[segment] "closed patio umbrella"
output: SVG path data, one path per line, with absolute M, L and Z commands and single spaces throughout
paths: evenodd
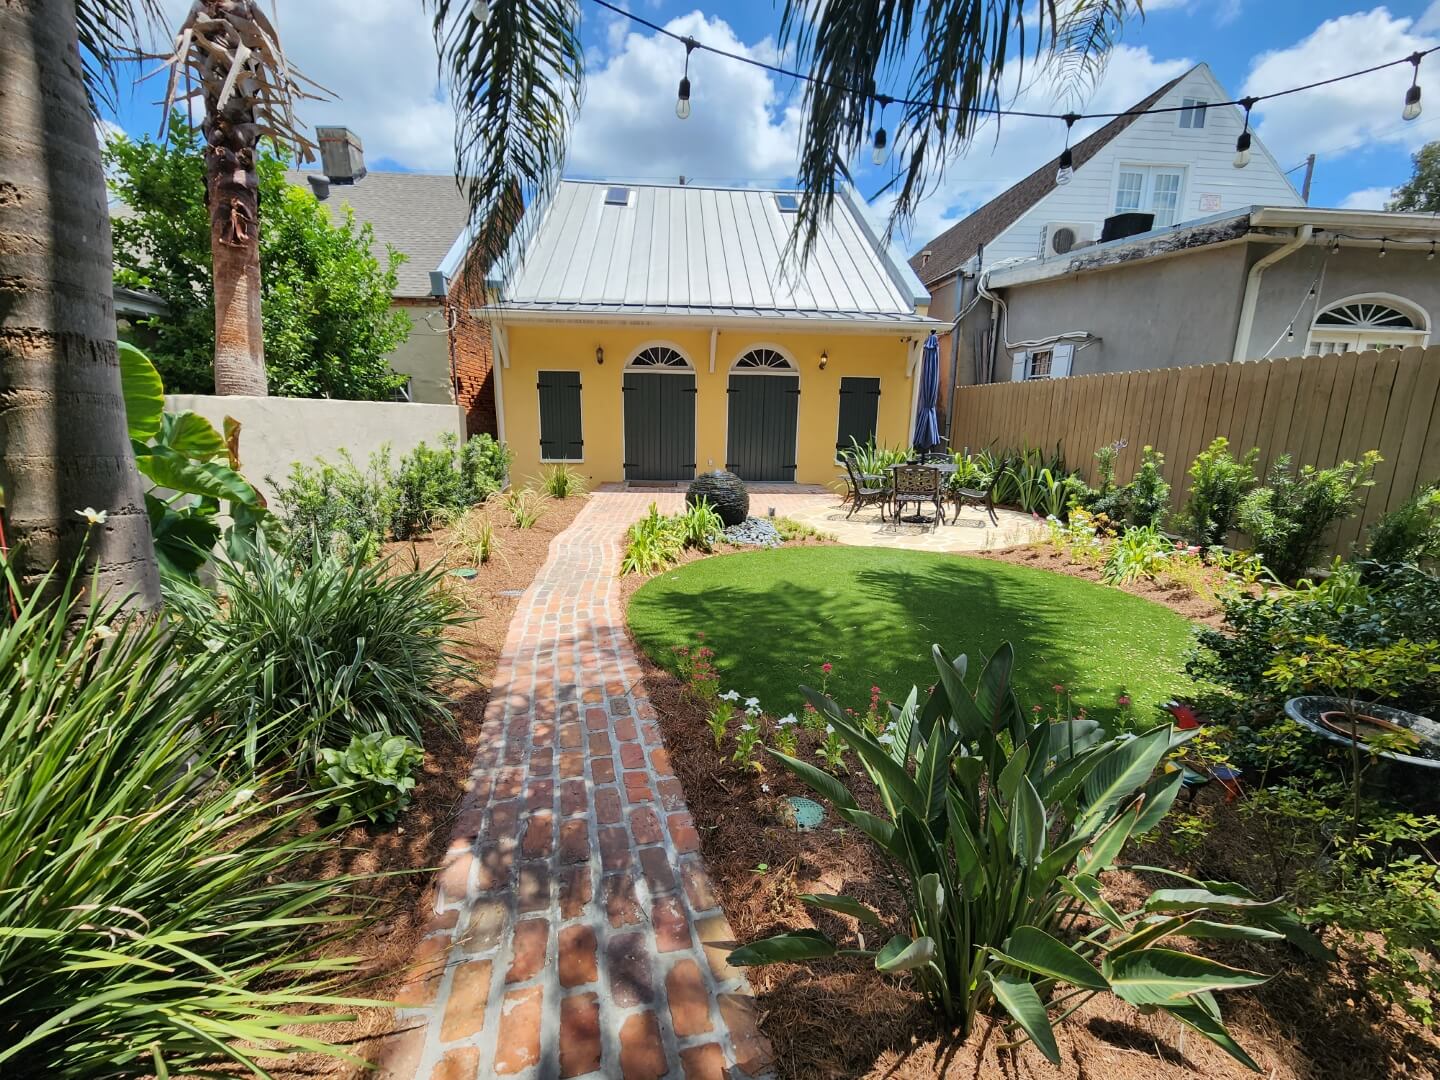
M 913 443 L 914 449 L 922 453 L 930 451 L 940 444 L 937 415 L 937 408 L 939 392 L 939 349 L 937 335 L 932 331 L 923 346 L 915 428 Z

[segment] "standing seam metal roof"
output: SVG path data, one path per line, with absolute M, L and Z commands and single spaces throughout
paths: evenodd
M 792 223 L 776 204 L 774 190 L 629 184 L 566 180 L 561 183 L 504 298 L 508 305 L 564 311 L 603 308 L 665 310 L 748 310 L 784 316 L 814 313 L 878 316 L 915 315 L 913 297 L 924 290 L 904 288 L 910 269 L 887 258 L 848 200 L 838 197 L 810 258 L 798 269 L 782 259 Z M 609 187 L 625 187 L 630 193 L 627 205 L 608 205 L 604 198 Z

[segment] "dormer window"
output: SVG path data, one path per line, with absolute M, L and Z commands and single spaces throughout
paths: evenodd
M 1206 120 L 1206 111 L 1209 104 L 1207 100 L 1189 97 L 1184 97 L 1182 101 L 1182 110 L 1179 114 L 1179 127 L 1183 129 L 1204 129 Z
M 630 201 L 631 189 L 627 187 L 616 186 L 606 188 L 605 199 L 605 205 L 628 206 Z
M 799 205 L 798 195 L 790 193 L 778 193 L 774 196 L 777 209 L 783 213 L 798 213 Z

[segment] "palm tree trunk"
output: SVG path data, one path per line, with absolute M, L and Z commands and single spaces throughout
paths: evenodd
M 237 92 L 218 114 L 208 94 L 205 123 L 207 195 L 210 214 L 216 326 L 214 363 L 217 395 L 267 395 L 261 315 L 261 293 L 255 124 L 246 95 Z
M 129 596 L 132 607 L 147 611 L 159 605 L 158 577 L 140 479 L 129 443 L 115 344 L 110 220 L 97 139 L 82 77 L 73 0 L 0 0 L 0 474 L 9 540 L 19 546 L 20 578 L 30 583 L 54 565 L 67 567 L 84 545 L 87 566 L 97 571 L 99 588 L 116 600 Z M 106 511 L 105 523 L 90 529 L 78 510 Z

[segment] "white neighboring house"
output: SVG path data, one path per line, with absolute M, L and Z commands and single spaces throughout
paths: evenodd
M 1252 131 L 1251 159 L 1245 168 L 1235 168 L 1236 142 L 1244 127 L 1243 111 L 1236 106 L 1211 106 L 1232 97 L 1202 62 L 1132 106 L 1133 115 L 1119 116 L 1072 146 L 1073 174 L 1069 184 L 1057 184 L 1058 155 L 927 244 L 910 262 L 933 296 L 929 315 L 951 322 L 962 305 L 963 279 L 1001 263 L 1061 256 L 1101 240 L 1107 218 L 1126 213 L 1153 214 L 1153 231 L 1257 205 L 1300 207 L 1304 201 L 1273 156 Z M 1027 378 L 1061 377 L 1069 374 L 1074 345 L 1058 343 L 1031 353 L 1034 362 L 1011 375 Z M 1177 108 L 1177 112 L 1139 112 L 1159 108 Z M 1133 222 L 1119 236 L 1139 232 Z

